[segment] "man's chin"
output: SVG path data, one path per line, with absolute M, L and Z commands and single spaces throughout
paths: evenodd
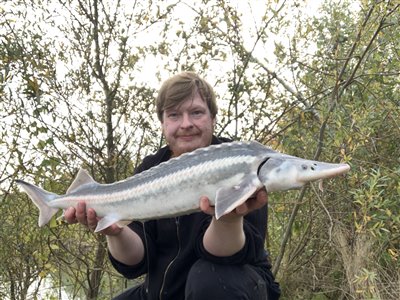
M 199 148 L 208 146 L 207 141 L 205 141 L 199 136 L 193 136 L 189 137 L 185 137 L 183 138 L 179 137 L 175 139 L 175 143 L 173 145 L 169 145 L 172 146 L 172 150 L 176 156 L 180 155 L 184 153 L 193 151 Z
M 187 152 L 191 152 L 198 148 L 199 148 L 199 147 L 192 145 L 180 145 L 179 149 L 179 153 L 180 151 L 182 154 Z
M 192 141 L 190 142 L 179 142 L 176 148 L 176 152 L 180 153 L 178 155 L 189 152 L 191 152 L 195 150 L 200 147 L 199 143 L 197 143 Z

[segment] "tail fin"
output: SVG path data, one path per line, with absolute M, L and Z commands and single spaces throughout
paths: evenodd
M 53 193 L 48 192 L 34 185 L 21 180 L 16 180 L 17 184 L 23 188 L 23 189 L 29 196 L 34 203 L 39 209 L 39 220 L 38 225 L 41 227 L 48 223 L 53 216 L 58 212 L 58 208 L 49 207 L 48 202 L 58 197 L 58 195 Z

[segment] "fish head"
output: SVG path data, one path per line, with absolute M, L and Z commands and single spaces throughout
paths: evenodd
M 300 188 L 309 182 L 334 177 L 346 173 L 351 167 L 347 164 L 336 164 L 303 159 L 291 156 L 282 155 L 282 156 L 268 158 L 260 167 L 258 171 L 258 176 L 268 192 L 281 191 Z

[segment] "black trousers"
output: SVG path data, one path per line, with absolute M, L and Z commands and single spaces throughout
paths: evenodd
M 226 299 L 233 300 L 268 300 L 266 283 L 263 279 L 251 266 L 247 265 L 237 266 L 239 265 L 224 265 L 214 264 L 205 260 L 198 260 L 192 267 L 188 275 L 185 290 L 185 300 L 222 300 Z M 144 287 L 139 286 L 126 290 L 121 294 L 114 298 L 114 300 L 148 300 L 144 294 Z

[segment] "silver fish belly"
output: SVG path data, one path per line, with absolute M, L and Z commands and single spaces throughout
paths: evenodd
M 348 164 L 332 164 L 307 160 L 283 154 L 266 147 L 257 142 L 251 142 L 233 142 L 201 148 L 172 159 L 141 173 L 112 184 L 101 184 L 96 182 L 85 170 L 81 169 L 65 195 L 54 194 L 21 180 L 16 181 L 30 197 L 40 211 L 39 220 L 39 226 L 45 225 L 59 209 L 64 209 L 76 205 L 80 201 L 86 202 L 88 208 L 93 208 L 101 218 L 95 231 L 99 231 L 119 221 L 156 219 L 193 213 L 199 210 L 199 198 L 206 195 L 214 206 L 217 219 L 231 211 L 244 202 L 259 189 L 265 186 L 268 191 L 277 191 L 298 188 L 311 181 L 332 177 L 348 172 L 349 168 Z

